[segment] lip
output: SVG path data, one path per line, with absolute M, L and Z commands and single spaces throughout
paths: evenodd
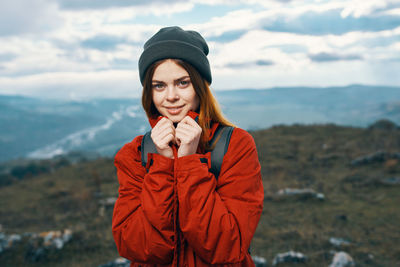
M 183 107 L 186 105 L 180 105 L 182 106 L 169 107 L 165 107 L 169 114 L 174 115 L 176 115 L 180 113 L 183 109 Z

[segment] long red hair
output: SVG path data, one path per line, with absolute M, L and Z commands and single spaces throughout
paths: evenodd
M 202 134 L 199 145 L 202 150 L 211 150 L 208 143 L 209 139 L 209 130 L 213 122 L 217 122 L 222 125 L 227 126 L 235 126 L 224 117 L 220 109 L 217 101 L 211 92 L 208 82 L 205 80 L 193 66 L 186 62 L 178 59 L 171 59 L 177 64 L 186 70 L 190 77 L 194 89 L 199 99 L 199 118 L 198 123 L 202 130 Z M 156 68 L 167 59 L 163 59 L 154 63 L 147 69 L 143 83 L 142 102 L 143 107 L 146 113 L 149 118 L 155 118 L 161 115 L 160 114 L 153 103 L 152 86 L 152 79 Z

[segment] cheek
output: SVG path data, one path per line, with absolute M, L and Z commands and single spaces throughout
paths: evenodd
M 195 91 L 192 87 L 191 90 L 187 90 L 186 93 L 185 98 L 188 103 L 190 103 L 190 105 L 191 109 L 196 110 L 199 104 L 199 99 L 195 92 Z
M 154 105 L 158 108 L 162 102 L 163 97 L 162 96 L 159 92 L 157 92 L 153 91 L 152 98 Z

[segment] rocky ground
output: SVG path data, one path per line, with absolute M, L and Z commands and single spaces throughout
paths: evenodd
M 400 129 L 389 122 L 381 121 L 366 129 L 331 125 L 307 125 L 277 126 L 264 130 L 252 132 L 257 145 L 262 170 L 265 195 L 263 214 L 251 245 L 252 256 L 258 266 L 400 266 L 400 230 L 399 226 L 400 216 Z M 111 220 L 113 205 L 117 196 L 118 185 L 112 159 L 102 158 L 95 160 L 70 160 L 66 157 L 44 161 L 7 163 L 0 166 L 0 266 L 125 266 L 130 263 L 118 256 L 111 233 Z

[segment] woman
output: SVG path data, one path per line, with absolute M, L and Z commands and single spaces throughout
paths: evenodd
M 222 115 L 209 88 L 212 78 L 207 56 L 209 48 L 202 36 L 194 31 L 185 31 L 178 27 L 168 27 L 162 29 L 146 42 L 139 63 L 140 80 L 143 86 L 142 104 L 152 126 L 151 137 L 158 153 L 148 153 L 147 166 L 142 166 L 141 153 L 141 143 L 144 136 L 139 136 L 122 148 L 115 157 L 115 164 L 119 181 L 119 196 L 114 208 L 112 231 L 120 255 L 132 261 L 131 266 L 204 266 L 216 265 L 229 266 L 255 266 L 248 251 L 250 244 L 261 214 L 263 205 L 263 189 L 258 158 L 254 141 L 250 134 L 239 128 L 234 128 L 227 151 L 223 159 L 218 180 L 209 170 L 211 162 L 209 143 L 219 125 L 231 125 Z

